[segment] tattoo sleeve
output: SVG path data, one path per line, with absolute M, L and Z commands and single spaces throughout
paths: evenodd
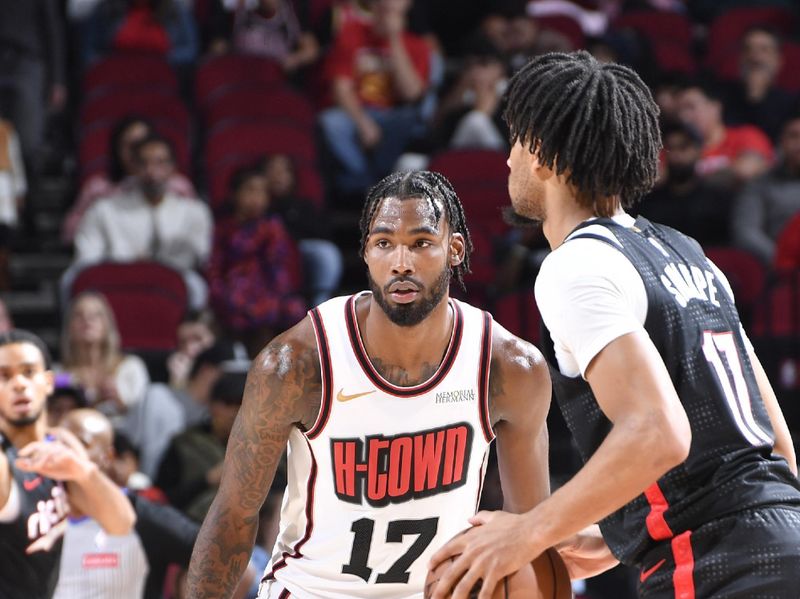
M 257 356 L 249 373 L 242 405 L 229 439 L 220 488 L 206 517 L 196 541 L 188 573 L 188 596 L 194 599 L 228 598 L 233 593 L 248 563 L 257 532 L 259 511 L 263 503 L 292 428 L 296 426 L 306 429 L 312 425 L 319 409 L 321 383 L 318 355 L 315 347 L 303 347 L 276 339 Z

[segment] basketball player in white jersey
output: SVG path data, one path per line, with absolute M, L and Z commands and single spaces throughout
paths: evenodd
M 460 281 L 468 269 L 471 244 L 460 202 L 448 181 L 435 172 L 391 174 L 370 190 L 361 220 L 363 258 L 367 264 L 371 291 L 333 299 L 312 310 L 302 322 L 273 340 L 253 362 L 240 414 L 230 437 L 221 486 L 198 537 L 189 571 L 188 593 L 193 599 L 229 597 L 248 561 L 256 533 L 258 515 L 279 460 L 288 442 L 288 484 L 283 501 L 280 532 L 260 589 L 259 599 L 421 598 L 428 562 L 434 550 L 467 526 L 478 505 L 489 446 L 495 437 L 506 510 L 526 511 L 549 495 L 546 424 L 551 389 L 548 372 L 537 349 L 498 326 L 487 313 L 448 297 L 451 276 Z

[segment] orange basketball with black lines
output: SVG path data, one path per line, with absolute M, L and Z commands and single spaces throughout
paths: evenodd
M 565 566 L 557 551 L 551 548 L 543 553 L 529 565 L 525 566 L 515 573 L 505 578 L 496 586 L 492 599 L 572 599 L 573 595 L 569 575 Z M 428 599 L 436 587 L 438 581 L 450 566 L 455 557 L 443 562 L 435 569 L 429 572 L 425 582 L 424 591 L 424 598 Z M 477 598 L 479 588 L 475 588 L 470 595 L 470 599 Z

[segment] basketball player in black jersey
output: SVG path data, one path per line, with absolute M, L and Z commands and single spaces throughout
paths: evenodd
M 389 384 L 410 388 L 426 383 L 439 373 L 454 326 L 448 300 L 451 275 L 459 281 L 468 268 L 471 245 L 460 201 L 447 180 L 435 172 L 392 174 L 371 189 L 363 210 L 361 224 L 363 256 L 369 271 L 372 294 L 360 295 L 353 312 L 371 364 Z M 249 557 L 256 532 L 257 516 L 292 430 L 311 431 L 325 409 L 320 354 L 310 316 L 274 340 L 256 358 L 250 372 L 242 406 L 230 437 L 221 486 L 202 528 L 189 569 L 188 592 L 193 599 L 229 597 Z M 546 417 L 550 394 L 547 369 L 537 349 L 494 324 L 488 376 L 488 420 L 496 436 L 499 466 L 507 508 L 514 512 L 527 510 L 548 495 Z M 365 577 L 358 595 L 381 597 L 381 585 Z M 332 583 L 358 584 L 359 578 L 343 568 Z M 306 535 L 325 530 L 324 511 Z M 305 559 L 299 549 L 282 560 Z M 422 588 L 409 590 L 409 596 L 419 596 Z M 353 596 L 329 591 L 328 596 Z M 371 506 L 364 504 L 364 514 L 369 515 Z M 465 352 L 480 351 L 471 345 Z M 279 597 L 289 597 L 287 589 Z M 417 423 L 424 430 L 426 421 Z
M 48 351 L 39 337 L 25 331 L 13 330 L 0 335 L 0 432 L 3 450 L 0 454 L 0 595 L 3 599 L 38 599 L 51 597 L 57 579 L 62 537 L 68 513 L 86 514 L 94 517 L 109 534 L 128 534 L 136 520 L 131 504 L 123 494 L 91 461 L 77 439 L 65 431 L 47 428 L 44 409 L 47 396 L 53 391 L 53 380 Z
M 796 599 L 800 566 L 800 498 L 792 440 L 771 386 L 739 322 L 727 281 L 693 240 L 672 229 L 628 216 L 623 209 L 653 186 L 661 147 L 657 108 L 647 88 L 632 70 L 616 64 L 601 65 L 585 52 L 571 54 L 549 54 L 533 59 L 512 80 L 505 114 L 514 142 L 509 159 L 509 191 L 515 214 L 540 223 L 552 249 L 537 278 L 535 292 L 547 330 L 543 343 L 550 367 L 556 398 L 585 463 L 575 477 L 526 514 L 482 513 L 473 518 L 474 529 L 438 551 L 430 566 L 459 555 L 437 588 L 434 599 L 465 599 L 474 583 L 484 580 L 479 599 L 488 599 L 497 581 L 589 524 L 599 522 L 606 545 L 617 559 L 640 570 L 639 595 L 648 598 Z

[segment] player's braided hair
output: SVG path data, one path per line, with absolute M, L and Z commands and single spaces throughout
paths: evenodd
M 550 53 L 534 58 L 511 78 L 504 117 L 510 128 L 512 144 L 518 140 L 536 153 L 539 161 L 559 174 L 566 174 L 567 180 L 578 189 L 578 203 L 594 210 L 597 216 L 608 216 L 614 212 L 618 200 L 626 208 L 651 189 L 656 179 L 661 140 L 658 123 L 659 110 L 648 88 L 632 69 L 616 64 L 601 64 L 585 51 L 570 53 Z
M 466 221 L 462 204 L 450 182 L 441 174 L 429 171 L 410 171 L 390 174 L 375 185 L 368 192 L 359 224 L 361 233 L 360 254 L 363 258 L 366 243 L 373 218 L 381 201 L 390 196 L 401 200 L 413 198 L 425 198 L 431 206 L 437 223 L 441 221 L 443 207 L 451 232 L 460 233 L 464 239 L 464 257 L 461 263 L 451 268 L 453 275 L 460 286 L 464 288 L 464 275 L 470 271 L 469 262 L 473 247 Z

